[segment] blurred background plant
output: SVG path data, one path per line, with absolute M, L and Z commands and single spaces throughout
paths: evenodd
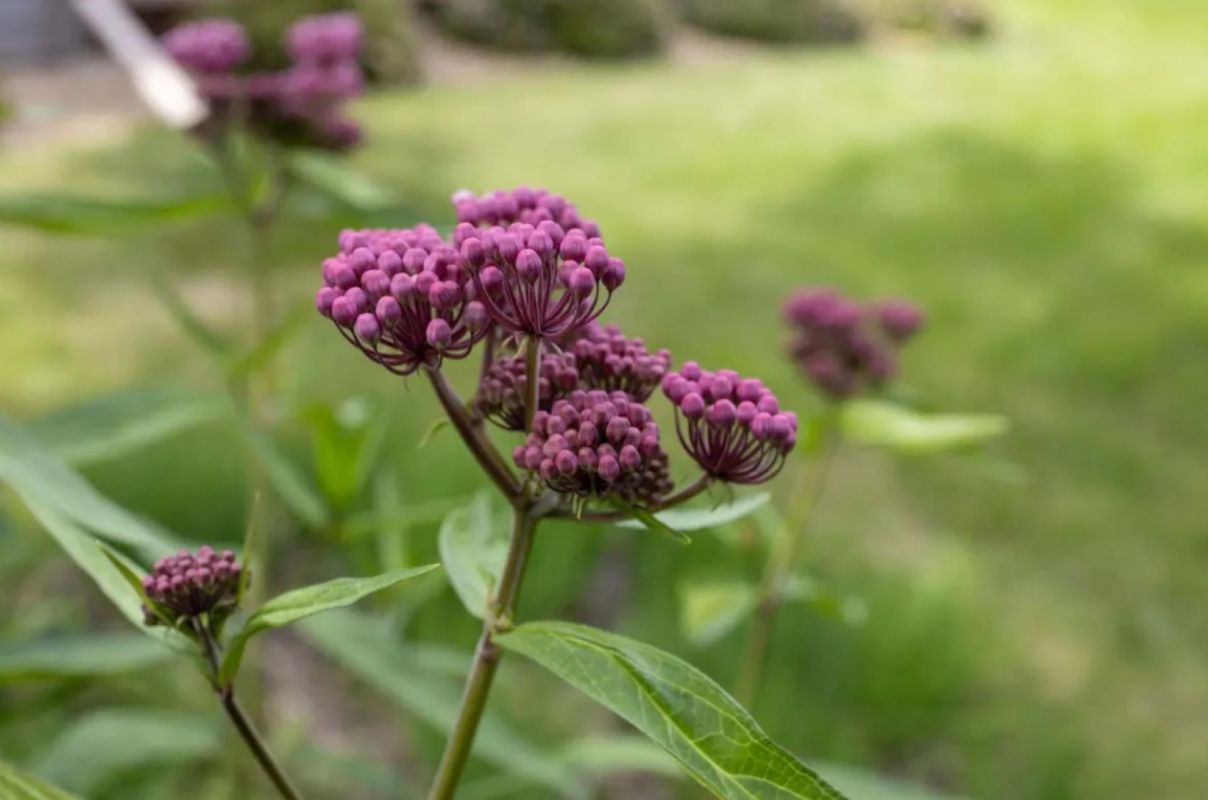
M 376 90 L 355 108 L 372 137 L 349 165 L 299 187 L 285 210 L 277 252 L 282 307 L 307 304 L 320 258 L 344 224 L 452 222 L 447 189 L 537 182 L 567 193 L 602 221 L 631 266 L 626 304 L 612 320 L 653 342 L 754 371 L 807 412 L 809 396 L 782 355 L 776 305 L 790 287 L 831 283 L 860 296 L 902 293 L 929 309 L 931 330 L 910 347 L 908 381 L 893 399 L 913 410 L 998 410 L 1013 421 L 1013 433 L 987 450 L 930 458 L 844 447 L 806 542 L 803 593 L 825 590 L 862 623 L 841 625 L 800 605 L 781 613 L 755 713 L 771 733 L 820 765 L 851 764 L 962 796 L 983 798 L 1200 797 L 1207 783 L 1205 714 L 1200 491 L 1207 478 L 1199 404 L 1206 391 L 1203 256 L 1208 245 L 1202 152 L 1205 9 L 1190 0 L 1116 4 L 1003 0 L 985 6 L 991 38 L 968 46 L 897 35 L 882 21 L 858 49 L 762 51 L 670 25 L 666 61 L 619 67 L 559 62 L 553 71 L 456 48 L 409 14 L 430 87 Z M 6 77 L 15 118 L 4 129 L 4 281 L 0 288 L 0 405 L 106 495 L 189 540 L 238 540 L 248 508 L 243 436 L 191 341 L 155 301 L 151 277 L 169 274 L 201 318 L 218 326 L 246 319 L 230 208 L 210 202 L 223 188 L 186 139 L 143 125 L 42 138 L 62 108 L 21 66 Z M 0 568 L 6 587 L 0 696 L 0 756 L 89 797 L 251 796 L 195 677 L 125 631 L 17 502 L 0 519 Z M 266 692 L 274 744 L 319 796 L 397 796 L 422 783 L 439 750 L 441 702 L 453 702 L 475 630 L 441 580 L 356 614 L 326 618 L 267 643 L 263 656 L 279 678 Z M 344 506 L 339 548 L 318 537 L 295 538 L 275 580 L 435 560 L 440 521 L 478 487 L 446 431 L 425 437 L 438 409 L 420 392 L 383 383 L 371 365 L 350 363 L 321 321 L 303 317 L 277 353 L 282 419 L 273 442 L 324 507 Z M 785 491 L 773 502 L 682 549 L 632 530 L 550 537 L 524 613 L 578 618 L 674 646 L 724 684 L 732 680 L 744 632 L 738 624 L 699 650 L 681 628 L 682 585 L 757 579 Z M 551 749 L 612 797 L 668 797 L 667 764 L 649 759 L 644 775 L 613 773 L 636 762 L 610 720 L 567 690 L 534 700 L 535 673 L 517 662 L 504 669 L 497 711 L 544 750 L 589 719 L 600 740 Z M 317 404 L 332 438 L 377 440 L 378 467 L 350 490 L 345 466 L 319 466 L 319 447 L 303 411 Z M 464 796 L 555 796 L 535 773 L 506 779 L 484 758 Z M 167 384 L 189 404 L 147 402 Z M 336 678 L 315 649 L 332 654 L 352 677 Z M 307 691 L 317 681 L 340 688 L 320 700 Z M 461 72 L 441 72 L 453 52 Z

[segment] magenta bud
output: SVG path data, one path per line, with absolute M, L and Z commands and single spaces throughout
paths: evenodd
M 635 446 L 631 445 L 626 445 L 620 450 L 619 457 L 619 462 L 622 468 L 627 471 L 633 471 L 639 468 L 642 460 L 639 452 Z
M 587 254 L 587 243 L 585 238 L 580 234 L 576 233 L 572 233 L 563 238 L 560 248 L 560 253 L 563 259 L 579 262 L 583 261 Z
M 371 269 L 363 273 L 361 277 L 361 285 L 365 291 L 371 296 L 379 297 L 389 292 L 391 281 L 384 271 L 377 269 Z
M 401 321 L 402 315 L 402 310 L 397 300 L 391 296 L 387 296 L 379 299 L 375 309 L 376 316 L 382 324 L 387 327 L 392 327 L 396 325 Z
M 346 296 L 342 296 L 335 299 L 332 304 L 331 312 L 331 318 L 339 325 L 346 327 L 351 326 L 358 316 L 358 311 L 355 305 Z
M 405 251 L 402 260 L 403 267 L 408 274 L 414 275 L 422 270 L 427 259 L 428 255 L 426 250 L 419 248 L 412 248 Z
M 339 295 L 337 291 L 331 287 L 325 286 L 318 291 L 316 295 L 316 309 L 323 315 L 330 318 L 332 315 L 332 307 L 335 300 Z
M 415 280 L 411 275 L 404 273 L 398 273 L 392 278 L 390 289 L 392 295 L 397 299 L 399 303 L 403 303 L 417 294 Z
M 611 455 L 603 455 L 599 458 L 598 465 L 598 472 L 601 478 L 607 482 L 612 483 L 619 477 L 621 469 L 619 464 L 615 457 Z
M 602 280 L 605 286 L 610 292 L 616 290 L 619 286 L 623 284 L 625 277 L 625 267 L 623 261 L 618 258 L 610 258 L 608 266 L 605 270 Z
M 697 419 L 704 415 L 706 406 L 705 402 L 701 395 L 694 392 L 684 396 L 680 404 L 681 411 L 690 419 Z
M 577 297 L 585 297 L 591 294 L 596 285 L 596 280 L 591 270 L 585 267 L 579 267 L 571 273 L 568 284 L 569 291 Z
M 505 279 L 503 273 L 496 266 L 490 265 L 483 268 L 479 275 L 479 279 L 485 291 L 489 293 L 496 291 L 504 284 Z
M 538 253 L 531 249 L 526 249 L 519 252 L 516 258 L 516 270 L 521 279 L 534 283 L 540 278 L 542 271 L 542 261 Z
M 442 318 L 438 317 L 431 320 L 426 329 L 426 337 L 427 341 L 430 345 L 438 350 L 442 350 L 450 345 L 452 338 L 452 331 L 447 321 Z
M 342 289 L 347 289 L 356 285 L 358 281 L 357 275 L 347 263 L 342 263 L 333 269 L 332 273 L 334 285 Z
M 473 331 L 479 331 L 489 323 L 489 315 L 485 307 L 481 302 L 473 301 L 465 305 L 463 311 L 463 320 L 467 327 Z
M 485 252 L 481 241 L 476 238 L 468 238 L 460 245 L 460 252 L 463 259 L 473 268 L 480 268 L 485 262 Z
M 578 462 L 576 457 L 570 450 L 563 450 L 556 455 L 555 462 L 558 472 L 566 476 L 573 474 L 578 469 Z
M 505 261 L 510 263 L 515 261 L 521 249 L 517 238 L 513 235 L 505 233 L 497 236 L 495 240 L 495 245 L 501 258 Z
M 378 257 L 377 262 L 377 268 L 389 278 L 402 271 L 402 258 L 398 253 L 392 250 L 387 250 Z
M 443 281 L 433 284 L 428 293 L 429 301 L 435 308 L 443 310 L 456 306 L 462 300 L 462 292 L 459 285 L 450 281 Z
M 598 245 L 593 245 L 588 248 L 586 255 L 583 261 L 584 266 L 591 270 L 595 277 L 601 278 L 609 265 L 609 257 L 605 247 Z
M 376 265 L 376 259 L 372 251 L 365 247 L 359 247 L 348 256 L 347 263 L 358 277 L 367 270 L 374 268 Z
M 381 331 L 378 319 L 373 314 L 367 313 L 363 313 L 358 316 L 355 323 L 355 333 L 362 339 L 369 342 L 375 342 L 379 339 Z
M 717 427 L 726 427 L 734 423 L 737 417 L 737 410 L 733 403 L 727 399 L 723 399 L 713 404 L 709 409 L 707 419 L 710 424 Z

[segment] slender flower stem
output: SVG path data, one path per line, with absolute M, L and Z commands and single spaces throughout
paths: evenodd
M 472 749 L 474 740 L 502 654 L 493 641 L 494 635 L 511 627 L 537 524 L 545 507 L 544 498 L 526 492 L 514 500 L 513 530 L 503 570 L 486 616 L 459 710 L 427 800 L 452 800 Z M 526 401 L 526 416 L 530 428 L 537 404 L 538 373 L 535 367 L 540 351 L 540 340 L 532 337 L 527 346 Z M 480 458 L 480 465 L 491 472 Z
M 210 679 L 224 709 L 255 758 L 278 791 L 285 800 L 302 800 L 302 795 L 293 785 L 267 747 L 261 736 L 236 700 L 232 686 L 219 684 L 217 677 L 220 663 L 220 648 L 207 624 L 195 620 L 194 629 L 202 642 L 211 672 Z
M 424 371 L 427 375 L 447 416 L 481 467 L 504 495 L 514 502 L 521 494 L 520 484 L 483 431 L 475 427 L 464 404 L 439 370 L 424 367 Z
M 533 422 L 539 406 L 539 382 L 541 341 L 537 336 L 532 336 L 527 340 L 526 349 L 526 395 L 525 418 L 525 431 L 531 431 L 533 427 Z
M 816 470 L 802 472 L 803 478 L 793 495 L 793 500 L 781 531 L 769 550 L 757 596 L 757 603 L 734 693 L 740 702 L 749 709 L 756 699 L 771 643 L 771 636 L 786 581 L 791 575 L 813 512 L 825 487 L 839 442 L 834 413 L 828 412 L 822 421 L 820 458 Z

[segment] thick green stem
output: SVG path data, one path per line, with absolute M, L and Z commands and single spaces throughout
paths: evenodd
M 736 698 L 746 707 L 751 708 L 756 699 L 770 648 L 772 633 L 786 583 L 791 576 L 813 512 L 824 489 L 839 443 L 833 413 L 828 413 L 823 423 L 820 459 L 816 470 L 803 472 L 803 479 L 793 494 L 789 512 L 775 542 L 770 546 L 757 596 L 756 606 L 739 671 L 735 691 Z
M 217 677 L 220 663 L 220 648 L 208 625 L 198 622 L 194 622 L 194 629 L 202 643 L 211 672 L 210 678 L 225 712 L 263 770 L 285 800 L 302 800 L 302 795 L 294 786 L 267 747 L 261 736 L 236 700 L 232 686 L 219 684 Z

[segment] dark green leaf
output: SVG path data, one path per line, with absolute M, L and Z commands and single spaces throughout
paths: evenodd
M 38 773 L 57 783 L 89 797 L 106 783 L 124 772 L 143 765 L 186 764 L 214 755 L 221 749 L 222 737 L 213 717 L 191 712 L 128 708 L 100 709 L 76 720 L 60 732 L 40 761 Z
M 757 605 L 757 591 L 755 586 L 737 581 L 720 581 L 704 583 L 683 583 L 680 588 L 680 610 L 681 628 L 686 637 L 696 646 L 705 646 L 720 639 L 743 622 Z
M 508 546 L 508 534 L 505 527 L 496 523 L 491 512 L 489 495 L 480 492 L 468 506 L 451 511 L 442 523 L 438 538 L 440 555 L 453 588 L 469 613 L 480 619 L 485 619 L 493 592 L 504 567 Z
M 388 429 L 390 417 L 374 407 L 366 398 L 356 396 L 336 405 L 314 404 L 304 409 L 300 415 L 310 432 L 315 471 L 324 494 L 332 506 L 341 509 L 349 507 L 359 496 L 379 459 Z
M 111 236 L 115 234 L 140 231 L 166 223 L 197 219 L 228 211 L 231 205 L 225 195 L 217 193 L 172 197 L 128 199 L 111 198 L 99 199 L 46 194 L 17 196 L 0 196 L 0 223 L 21 226 L 61 234 Z
M 112 502 L 99 493 L 79 475 L 45 451 L 37 441 L 25 432 L 0 419 L 0 480 L 10 485 L 31 509 L 35 506 L 86 527 L 109 542 L 134 548 L 148 560 L 154 560 L 179 548 L 179 543 L 154 525 Z
M 75 465 L 88 464 L 121 457 L 148 445 L 228 415 L 230 407 L 224 397 L 170 389 L 152 389 L 117 393 L 90 400 L 82 404 L 59 410 L 32 423 L 29 429 L 55 456 Z
M 223 659 L 219 675 L 220 684 L 228 684 L 237 674 L 247 643 L 252 637 L 266 630 L 279 628 L 322 612 L 350 605 L 371 594 L 438 568 L 438 563 L 421 567 L 401 570 L 365 578 L 340 578 L 287 592 L 271 599 L 249 616 L 242 628 L 233 638 Z
M 528 623 L 495 638 L 499 646 L 528 656 L 630 722 L 679 761 L 693 777 L 721 800 L 831 800 L 842 797 L 794 756 L 769 739 L 752 717 L 710 678 L 682 660 L 646 644 L 584 626 L 557 622 Z
M 840 423 L 844 435 L 850 440 L 864 444 L 884 446 L 908 453 L 925 453 L 973 446 L 1004 434 L 1009 426 L 1007 419 L 998 415 L 965 415 L 923 414 L 905 407 L 878 400 L 858 400 L 847 403 L 842 412 Z
M 386 626 L 371 618 L 350 612 L 336 612 L 306 621 L 301 627 L 304 635 L 319 649 L 407 711 L 439 731 L 448 732 L 452 727 L 460 704 L 461 684 L 465 671 L 455 681 L 442 671 L 434 671 L 418 659 L 411 646 L 397 641 Z M 551 756 L 488 708 L 476 734 L 474 755 L 511 774 L 552 790 L 565 797 L 584 799 L 590 795 L 575 771 Z
M 20 773 L 0 760 L 0 798 L 7 800 L 80 800 L 76 797 L 31 776 Z
M 159 644 L 143 635 L 115 633 L 57 637 L 10 644 L 0 646 L 0 683 L 29 680 L 63 680 L 107 676 L 136 672 L 156 665 L 171 657 L 171 653 Z
M 765 492 L 740 498 L 730 503 L 710 508 L 677 508 L 658 512 L 653 516 L 661 523 L 679 532 L 696 531 L 720 527 L 748 516 L 769 502 L 771 498 L 770 493 Z M 621 523 L 621 527 L 634 528 L 644 527 L 640 520 L 629 520 Z

